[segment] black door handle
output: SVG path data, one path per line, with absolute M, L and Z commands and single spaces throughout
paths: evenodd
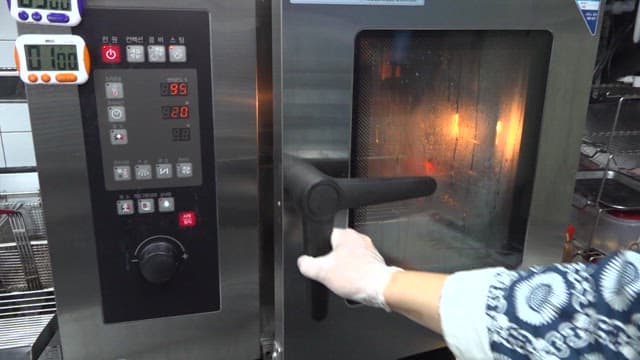
M 339 179 L 328 176 L 310 164 L 298 158 L 291 156 L 284 156 L 284 186 L 288 195 L 295 203 L 303 218 L 304 251 L 311 256 L 318 256 L 326 254 L 331 250 L 330 240 L 335 215 L 341 210 L 432 195 L 437 189 L 436 181 L 430 177 L 378 178 L 367 178 Z M 313 319 L 320 321 L 326 318 L 328 310 L 328 293 L 326 288 L 315 280 L 311 285 L 311 314 Z

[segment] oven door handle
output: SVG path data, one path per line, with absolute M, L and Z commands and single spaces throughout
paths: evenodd
M 304 252 L 312 257 L 324 255 L 331 251 L 330 241 L 335 215 L 341 210 L 396 201 L 429 196 L 436 192 L 437 182 L 431 177 L 372 178 L 339 179 L 328 176 L 312 165 L 301 159 L 287 155 L 284 160 L 284 185 L 286 193 L 295 204 L 303 219 Z M 310 288 L 311 294 L 311 314 L 313 319 L 320 321 L 326 318 L 328 311 L 328 293 L 326 288 L 318 282 L 312 281 Z

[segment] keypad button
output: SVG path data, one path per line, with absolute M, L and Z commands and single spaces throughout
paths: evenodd
M 59 83 L 70 83 L 77 82 L 78 78 L 77 75 L 70 73 L 63 73 L 61 74 L 57 74 L 55 78 Z
M 33 12 L 35 13 L 32 13 L 31 17 L 34 21 L 39 22 L 42 20 L 42 16 L 41 13 L 37 12 Z
M 136 165 L 135 168 L 135 176 L 136 180 L 148 180 L 152 179 L 152 170 L 151 165 Z
M 178 218 L 179 227 L 183 228 L 187 228 L 194 227 L 197 225 L 197 216 L 195 212 L 193 211 L 185 211 L 179 213 Z
M 172 166 L 171 164 L 157 164 L 156 167 L 156 178 L 161 179 L 168 179 L 173 177 Z
M 125 129 L 111 129 L 110 132 L 110 136 L 111 144 L 114 145 L 124 145 L 128 144 L 128 137 L 127 130 Z
M 140 45 L 127 45 L 126 50 L 127 62 L 132 63 L 141 63 L 145 62 L 145 55 L 144 46 Z
M 18 14 L 19 19 L 25 21 L 29 19 L 29 14 L 25 11 L 20 11 Z
M 68 23 L 70 20 L 69 16 L 65 14 L 59 13 L 51 13 L 47 15 L 47 20 L 52 23 Z
M 143 214 L 147 214 L 155 212 L 154 199 L 141 199 L 139 200 L 138 201 L 138 213 Z
M 166 62 L 166 50 L 164 45 L 150 45 L 147 47 L 148 55 L 148 61 L 151 63 L 162 63 Z
M 192 163 L 177 163 L 176 166 L 177 177 L 180 178 L 189 178 L 193 176 L 193 170 Z
M 121 62 L 121 49 L 119 45 L 112 45 L 106 44 L 108 45 L 102 45 L 102 59 L 103 63 L 108 64 L 117 64 Z
M 135 213 L 134 204 L 133 200 L 121 200 L 117 201 L 117 214 L 120 215 L 132 215 Z
M 123 106 L 110 106 L 107 108 L 108 118 L 109 122 L 125 122 L 126 120 L 126 114 L 125 107 Z
M 38 80 L 38 76 L 34 74 L 29 74 L 28 76 L 28 80 L 32 83 L 36 83 Z
M 159 212 L 171 212 L 175 211 L 175 201 L 173 197 L 162 197 L 158 199 L 158 206 Z
M 114 180 L 117 181 L 127 181 L 131 180 L 131 170 L 130 166 L 114 166 Z
M 46 83 L 49 83 L 51 81 L 51 77 L 50 75 L 45 73 L 41 76 L 41 80 Z
M 187 50 L 186 46 L 182 45 L 173 45 L 169 46 L 169 60 L 170 62 L 179 63 L 183 63 L 187 61 Z
M 109 99 L 124 99 L 123 83 L 119 82 L 107 82 L 106 84 L 105 82 L 106 98 Z

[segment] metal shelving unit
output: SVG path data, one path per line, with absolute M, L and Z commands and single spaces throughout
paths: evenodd
M 607 102 L 597 104 L 592 106 L 583 143 L 583 159 L 589 159 L 589 170 L 581 169 L 577 176 L 572 223 L 577 226 L 575 247 L 579 249 L 576 253 L 597 253 L 601 255 L 628 248 L 636 248 L 640 246 L 640 168 L 640 122 L 632 116 L 622 116 L 625 110 L 640 110 L 640 94 L 610 95 Z M 607 108 L 610 115 L 612 104 L 611 100 L 615 100 L 615 111 L 613 116 L 607 116 Z

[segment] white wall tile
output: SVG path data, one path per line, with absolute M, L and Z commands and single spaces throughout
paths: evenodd
M 20 174 L 0 174 L 0 193 L 30 192 L 39 191 L 40 186 L 38 180 L 37 173 L 24 173 Z
M 14 41 L 4 40 L 0 40 L 0 70 L 16 69 L 14 57 Z
M 5 167 L 6 165 L 4 158 L 4 152 L 2 144 L 0 142 L 0 167 Z
M 28 105 L 25 103 L 0 103 L 0 132 L 10 132 L 21 131 L 19 132 L 31 131 L 30 116 L 29 118 Z
M 17 30 L 16 21 L 12 18 L 6 5 L 6 1 L 3 0 L 0 4 L 0 40 L 15 40 L 17 36 Z
M 36 166 L 35 153 L 32 135 L 31 132 L 13 133 L 5 133 L 1 133 L 4 148 L 7 167 Z

